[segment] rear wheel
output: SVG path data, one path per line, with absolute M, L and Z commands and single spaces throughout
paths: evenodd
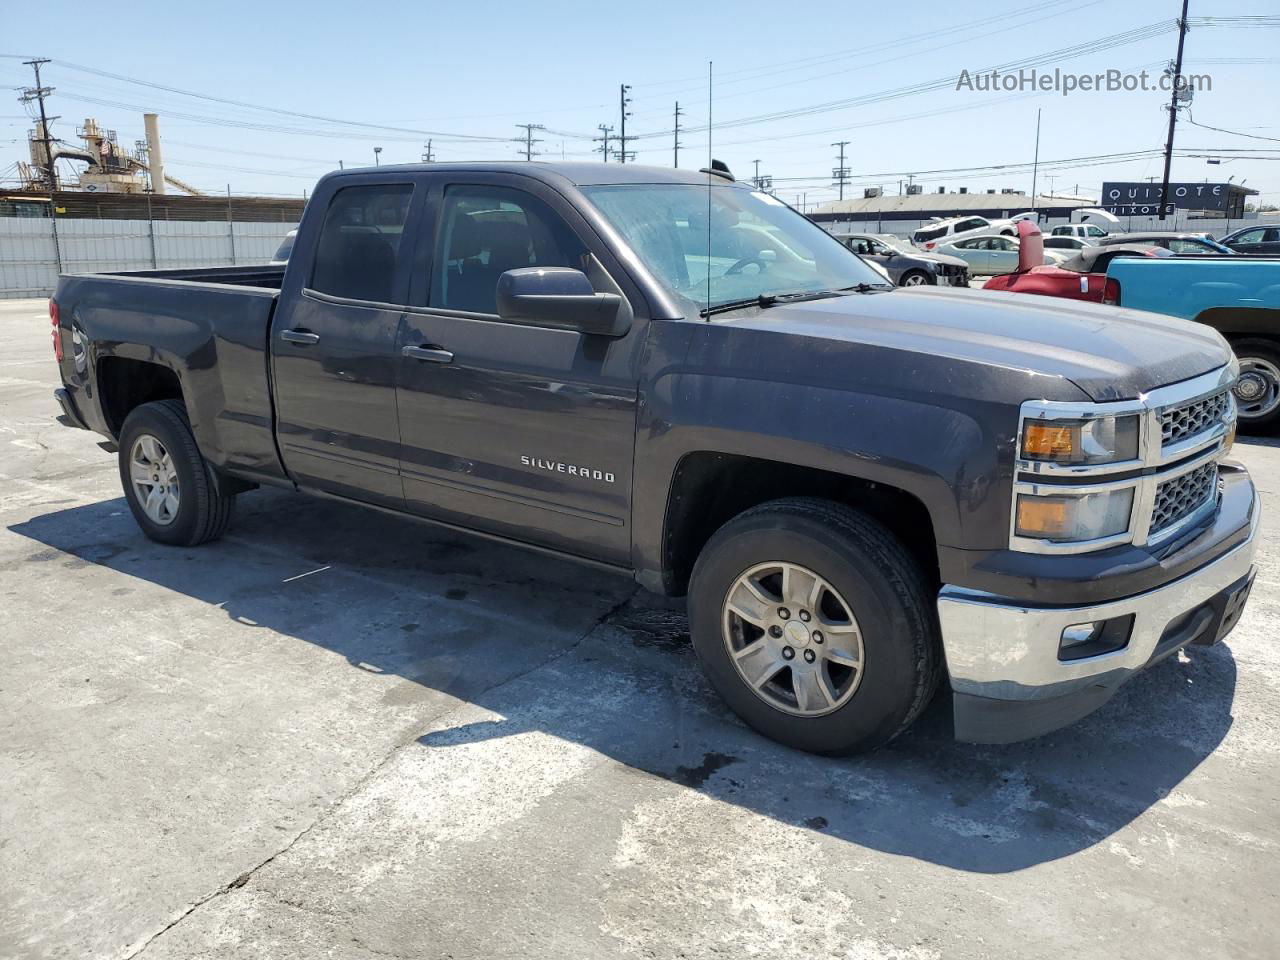
M 1280 345 L 1268 340 L 1247 339 L 1234 342 L 1233 347 L 1240 366 L 1240 375 L 1234 390 L 1241 429 L 1253 432 L 1272 431 L 1280 420 Z
M 689 616 L 694 646 L 713 685 L 734 711 L 758 732 L 790 746 L 819 753 L 852 753 L 877 748 L 905 729 L 924 708 L 936 688 L 941 667 L 937 621 L 930 592 L 916 563 L 892 533 L 866 515 L 831 501 L 797 498 L 770 502 L 743 513 L 716 532 L 698 558 L 690 585 Z
M 138 524 L 149 538 L 165 544 L 191 546 L 221 537 L 230 520 L 234 498 L 200 454 L 182 404 L 174 399 L 142 404 L 129 414 L 121 430 L 119 446 L 119 467 L 126 500 Z

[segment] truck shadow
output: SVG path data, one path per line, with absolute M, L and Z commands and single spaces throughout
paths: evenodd
M 266 629 L 334 651 L 358 669 L 380 676 L 368 708 L 440 697 L 440 711 L 417 742 L 434 751 L 535 731 L 585 746 L 644 776 L 662 777 L 719 800 L 854 844 L 968 871 L 1000 874 L 1070 855 L 1106 839 L 1171 793 L 1219 745 L 1230 728 L 1236 668 L 1229 648 L 1196 649 L 1137 677 L 1100 711 L 1066 731 L 1010 747 L 980 747 L 952 742 L 947 701 L 941 696 L 910 732 L 874 755 L 847 759 L 818 758 L 780 747 L 749 732 L 727 711 L 701 677 L 681 614 L 637 595 L 629 581 L 522 551 L 413 525 L 374 513 L 272 491 L 241 497 L 242 516 L 226 540 L 193 550 L 166 548 L 143 539 L 121 499 L 50 512 L 8 528 L 47 547 L 17 563 L 58 563 L 72 569 L 94 564 L 224 609 L 231 629 Z

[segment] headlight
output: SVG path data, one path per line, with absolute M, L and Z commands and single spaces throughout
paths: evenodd
M 1025 422 L 1020 448 L 1022 458 L 1066 464 L 1098 464 L 1120 462 L 1138 458 L 1139 432 L 1139 416 L 1122 416 L 1069 420 L 1033 420 Z
M 1080 494 L 1046 495 L 1019 494 L 1017 499 L 1016 534 L 1022 537 L 1063 542 L 1091 541 L 1124 533 L 1128 530 L 1134 495 L 1132 486 L 1119 490 Z

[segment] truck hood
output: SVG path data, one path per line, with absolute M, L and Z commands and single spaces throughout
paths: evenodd
M 1147 312 L 1022 294 L 922 287 L 898 288 L 888 293 L 853 295 L 777 306 L 745 316 L 718 318 L 717 322 L 799 336 L 896 349 L 1060 377 L 1074 383 L 1094 401 L 1132 399 L 1155 388 L 1188 379 L 1225 365 L 1232 356 L 1224 339 L 1207 326 Z

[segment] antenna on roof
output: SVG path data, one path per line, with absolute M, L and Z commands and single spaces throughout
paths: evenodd
M 709 312 L 711 305 L 711 276 L 712 262 L 711 255 L 712 201 L 711 182 L 708 177 L 707 186 L 707 251 L 706 274 L 706 308 Z M 715 172 L 716 162 L 712 157 L 712 118 L 713 96 L 713 60 L 708 60 L 708 67 L 708 172 Z M 727 173 L 727 165 L 721 164 Z

